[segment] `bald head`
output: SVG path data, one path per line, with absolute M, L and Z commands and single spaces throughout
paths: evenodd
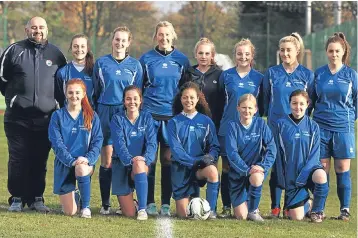
M 41 17 L 36 16 L 32 18 L 31 18 L 26 25 L 25 30 L 28 37 L 30 39 L 38 43 L 43 43 L 47 41 L 48 30 L 46 20 Z

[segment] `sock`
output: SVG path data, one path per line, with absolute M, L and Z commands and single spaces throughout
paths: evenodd
M 224 208 L 225 207 L 231 207 L 231 200 L 229 190 L 229 173 L 225 171 L 222 171 L 221 180 L 221 185 L 220 183 L 221 191 L 221 196 Z
M 328 194 L 329 191 L 328 182 L 321 184 L 316 183 L 315 186 L 314 193 L 314 197 L 312 209 L 312 212 L 321 212 L 324 210 L 325 204 Z
M 161 201 L 162 205 L 166 204 L 170 205 L 170 201 L 172 194 L 171 174 L 171 166 L 169 165 L 163 166 L 162 164 L 161 169 Z
M 219 186 L 219 182 L 213 182 L 215 183 L 209 182 L 207 182 L 206 198 L 209 203 L 211 210 L 211 211 L 215 211 L 217 203 L 218 195 Z
M 148 182 L 146 173 L 143 172 L 143 173 L 136 174 L 134 177 L 135 187 L 137 195 L 138 201 L 138 210 L 145 209 L 146 207 L 148 192 Z
M 350 206 L 351 194 L 351 182 L 350 171 L 345 171 L 347 172 L 340 173 L 336 173 L 337 179 L 337 192 L 340 202 L 340 209 L 347 208 L 351 207 Z
M 148 189 L 147 204 L 154 203 L 155 203 L 154 197 L 155 187 L 155 179 L 156 167 L 156 163 L 152 163 L 149 167 L 149 172 L 147 176 L 148 185 Z
M 304 215 L 306 215 L 309 211 L 310 210 L 310 206 L 309 199 L 305 202 L 304 207 Z
M 85 175 L 87 176 L 76 176 L 76 177 L 78 184 L 78 188 L 80 192 L 81 198 L 81 209 L 91 206 L 90 205 L 91 186 L 90 175 Z
M 262 185 L 257 187 L 250 185 L 249 186 L 249 195 L 248 208 L 248 212 L 252 212 L 259 208 L 258 207 L 260 202 L 262 189 Z
M 102 205 L 106 210 L 109 206 L 110 208 L 110 192 L 112 176 L 112 168 L 105 168 L 101 166 L 100 165 L 99 176 L 100 190 L 102 202 Z
M 271 172 L 271 177 L 269 181 L 270 192 L 271 200 L 271 209 L 278 208 L 280 208 L 280 204 L 282 192 L 282 189 L 278 188 L 277 186 L 277 182 L 276 173 Z

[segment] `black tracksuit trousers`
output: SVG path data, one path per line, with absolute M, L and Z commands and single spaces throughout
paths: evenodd
M 9 160 L 8 163 L 8 190 L 11 195 L 9 199 L 10 204 L 12 197 L 21 197 L 23 204 L 27 203 L 29 207 L 33 202 L 35 197 L 42 197 L 45 189 L 46 166 L 50 149 L 51 149 L 50 143 L 48 139 L 48 130 L 37 130 L 14 123 L 4 122 L 4 128 L 8 143 Z

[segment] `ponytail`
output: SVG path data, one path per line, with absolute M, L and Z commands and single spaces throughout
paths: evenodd
M 298 63 L 302 64 L 303 63 L 304 53 L 304 45 L 303 41 L 301 37 L 298 32 L 294 32 L 287 36 L 283 37 L 279 42 L 279 46 L 283 43 L 290 42 L 294 44 L 296 48 L 296 49 L 299 53 L 298 52 L 297 59 Z
M 342 58 L 342 63 L 343 63 L 348 66 L 350 65 L 350 60 L 351 48 L 345 37 L 344 33 L 340 32 L 336 32 L 327 40 L 325 50 L 326 48 L 326 52 L 330 43 L 340 43 L 344 51 L 344 54 Z

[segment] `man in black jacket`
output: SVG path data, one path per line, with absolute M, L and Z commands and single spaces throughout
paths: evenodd
M 0 59 L 0 91 L 5 96 L 6 108 L 4 119 L 4 128 L 8 143 L 9 160 L 8 163 L 8 189 L 11 196 L 9 199 L 10 206 L 9 211 L 15 211 L 19 212 L 23 210 L 23 206 L 26 204 L 32 209 L 41 212 L 49 212 L 50 210 L 44 203 L 43 194 L 45 189 L 46 165 L 50 149 L 50 143 L 48 139 L 48 125 L 52 112 L 56 110 L 57 103 L 54 97 L 54 76 L 57 70 L 66 64 L 66 59 L 63 54 L 58 48 L 47 41 L 48 30 L 46 21 L 40 17 L 33 17 L 28 22 L 25 29 L 28 38 L 10 45 L 3 53 Z

